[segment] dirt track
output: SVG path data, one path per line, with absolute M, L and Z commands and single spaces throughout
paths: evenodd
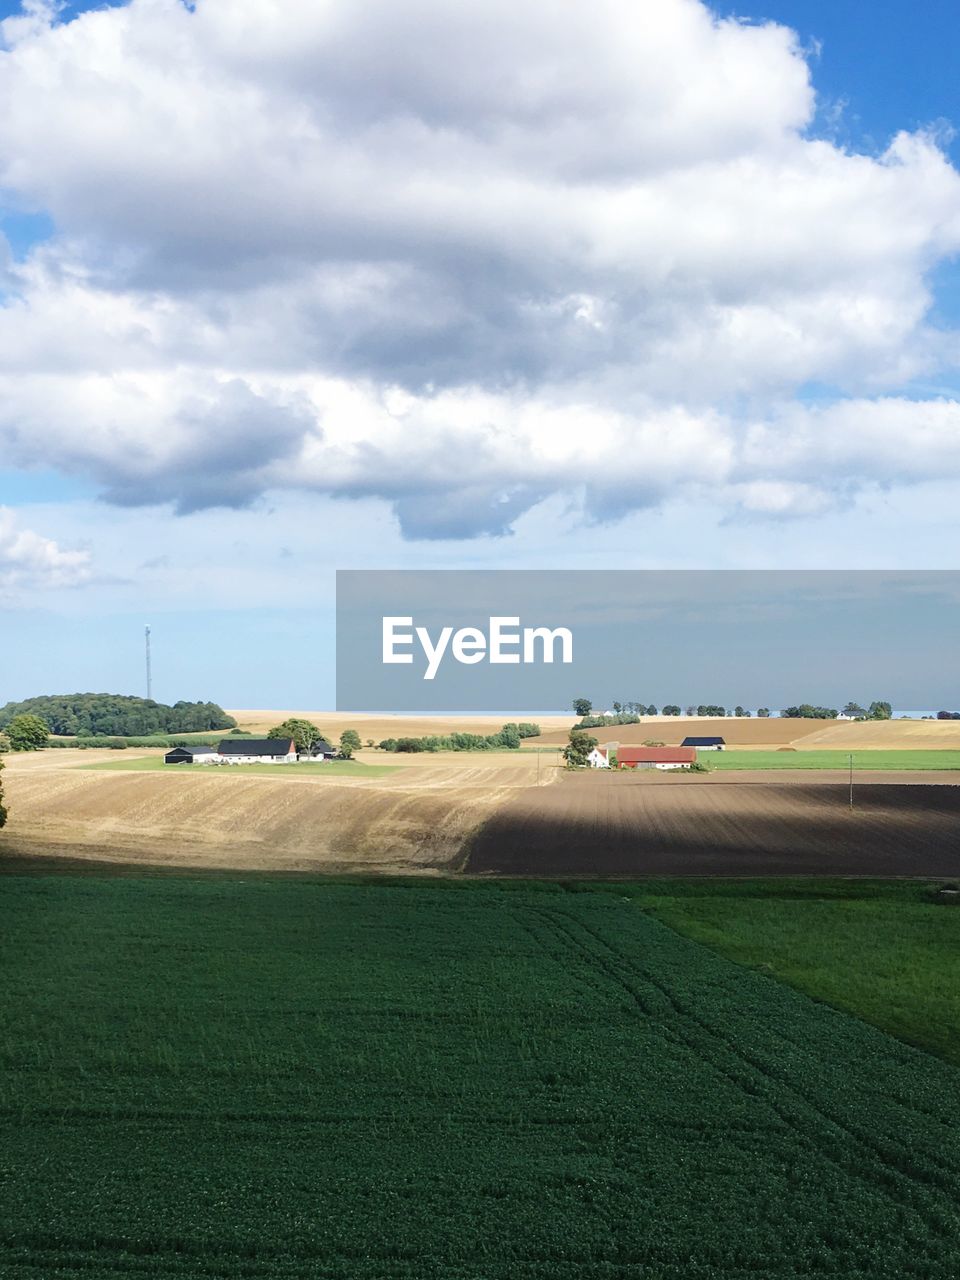
M 839 776 L 818 774 L 691 778 L 586 773 L 563 776 L 557 786 L 513 794 L 486 823 L 475 841 L 467 865 L 468 872 L 536 876 L 594 875 L 623 877 L 649 874 L 960 876 L 960 786 L 946 784 L 943 774 L 875 775 L 875 783 L 861 775 L 855 791 L 855 808 L 849 809 L 847 784 Z

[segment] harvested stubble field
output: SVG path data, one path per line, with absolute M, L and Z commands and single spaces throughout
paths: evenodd
M 745 774 L 685 775 L 587 772 L 563 776 L 557 786 L 509 796 L 479 832 L 466 865 L 469 872 L 519 876 L 790 875 L 960 876 L 960 786 L 941 785 L 944 774 L 862 775 L 851 811 L 844 775 L 819 775 Z
M 7 854 L 200 867 L 339 872 L 347 871 L 436 873 L 460 866 L 466 841 L 512 789 L 537 786 L 537 757 L 518 753 L 445 757 L 410 757 L 385 775 L 341 774 L 327 767 L 271 766 L 262 768 L 196 766 L 155 769 L 156 754 L 91 750 L 83 753 L 57 751 L 9 757 L 5 780 L 12 818 L 2 840 Z M 541 761 L 540 780 L 544 785 L 556 775 L 557 769 Z
M 959 1264 L 960 1072 L 865 1025 L 683 939 L 620 895 L 476 886 L 363 887 L 298 881 L 90 880 L 50 877 L 6 881 L 8 949 L 0 992 L 1 1273 L 21 1280 L 159 1279 L 410 1280 L 755 1280 L 817 1275 L 855 1280 L 954 1279 Z

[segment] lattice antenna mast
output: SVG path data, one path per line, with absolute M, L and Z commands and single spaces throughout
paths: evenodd
M 151 648 L 150 641 L 151 629 L 149 625 L 145 626 L 145 658 L 146 680 L 146 692 L 147 700 L 152 700 L 152 680 L 151 657 Z

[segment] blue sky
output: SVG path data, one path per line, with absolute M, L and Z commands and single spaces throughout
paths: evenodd
M 956 4 L 769 3 L 733 7 L 667 0 L 647 11 L 620 0 L 556 21 L 556 5 L 425 1 L 416 28 L 395 3 L 201 0 L 194 11 L 169 3 L 21 8 L 0 0 L 0 330 L 0 699 L 84 688 L 141 691 L 143 622 L 153 624 L 158 697 L 210 697 L 230 705 L 320 705 L 333 700 L 333 572 L 338 568 L 953 568 L 960 523 L 960 158 Z

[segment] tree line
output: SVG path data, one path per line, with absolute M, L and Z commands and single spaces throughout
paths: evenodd
M 389 752 L 410 753 L 448 751 L 476 751 L 506 749 L 519 749 L 522 739 L 540 736 L 541 729 L 538 724 L 525 722 L 519 724 L 510 722 L 503 725 L 498 732 L 488 735 L 482 735 L 466 732 L 458 732 L 447 735 L 429 735 L 421 737 L 404 737 L 383 739 L 379 744 L 380 749 Z
M 237 724 L 217 703 L 178 701 L 173 706 L 133 696 L 98 693 L 78 693 L 35 697 L 18 702 L 9 702 L 0 709 L 0 729 L 8 732 L 12 721 L 23 714 L 41 718 L 48 732 L 60 736 L 146 736 L 158 734 L 202 732 L 231 729 Z
M 589 698 L 575 698 L 572 703 L 573 710 L 580 718 L 578 727 L 585 729 L 638 723 L 642 716 L 679 716 L 683 713 L 679 704 L 665 704 L 659 711 L 656 705 L 631 701 L 625 702 L 613 701 L 611 713 L 593 714 L 593 704 Z M 862 720 L 883 720 L 892 718 L 892 707 L 888 701 L 873 701 L 867 709 L 851 701 L 841 710 L 803 703 L 781 710 L 780 716 L 786 718 L 836 719 L 840 714 Z M 730 710 L 719 704 L 688 704 L 685 709 L 685 715 L 709 718 L 750 717 L 753 713 L 739 704 Z M 767 707 L 759 707 L 756 713 L 758 718 L 770 718 L 771 710 Z M 938 712 L 938 719 L 960 718 L 960 713 Z

